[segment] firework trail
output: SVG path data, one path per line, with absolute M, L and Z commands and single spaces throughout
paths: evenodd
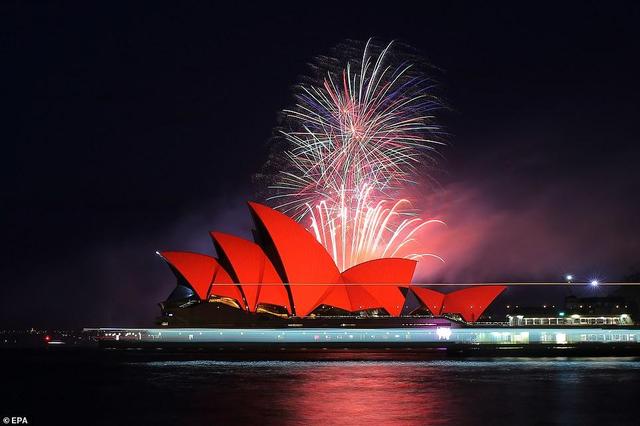
M 416 237 L 423 228 L 433 224 L 445 225 L 441 220 L 423 220 L 418 217 L 409 217 L 403 208 L 410 207 L 410 202 L 406 199 L 401 199 L 393 203 L 388 200 L 381 200 L 375 203 L 369 198 L 370 188 L 366 187 L 358 199 L 359 205 L 354 209 L 344 208 L 345 203 L 341 200 L 339 204 L 341 212 L 336 214 L 336 209 L 329 206 L 331 201 L 323 200 L 314 206 L 307 205 L 311 221 L 310 228 L 318 240 L 327 248 L 341 271 L 364 261 L 385 257 L 402 257 L 417 260 L 423 257 L 432 257 L 444 262 L 442 258 L 434 254 L 413 251 L 417 243 Z
M 321 59 L 318 66 L 319 78 L 301 84 L 297 87 L 295 107 L 283 111 L 285 124 L 279 132 L 286 143 L 278 158 L 279 169 L 270 187 L 273 192 L 269 198 L 277 208 L 308 224 L 310 229 L 333 256 L 339 268 L 343 270 L 360 262 L 384 256 L 416 258 L 435 255 L 414 250 L 416 236 L 426 225 L 443 223 L 439 221 L 424 221 L 412 210 L 408 200 L 391 201 L 409 185 L 415 184 L 427 165 L 435 163 L 436 147 L 443 143 L 436 138 L 441 128 L 434 122 L 433 112 L 442 106 L 432 93 L 433 84 L 408 57 L 399 57 L 392 43 L 378 49 L 370 39 L 364 47 L 361 57 L 344 61 L 328 58 Z

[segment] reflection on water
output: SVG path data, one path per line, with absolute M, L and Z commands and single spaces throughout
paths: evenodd
M 621 408 L 634 398 L 632 389 L 638 390 L 640 375 L 640 363 L 630 360 L 575 360 L 531 359 L 497 360 L 405 362 L 216 362 L 212 361 L 148 363 L 143 366 L 156 381 L 156 385 L 170 389 L 181 383 L 182 391 L 190 394 L 189 403 L 194 407 L 193 420 L 202 419 L 202 409 L 224 423 L 257 421 L 284 424 L 365 424 L 372 422 L 387 424 L 520 424 L 536 419 L 556 423 L 570 424 L 599 419 L 606 423 L 635 423 L 637 417 Z
M 332 362 L 328 363 L 308 362 L 280 362 L 224 363 L 200 362 L 188 365 L 190 375 L 208 378 L 215 383 L 224 383 L 224 390 L 211 388 L 217 395 L 217 406 L 231 406 L 238 403 L 247 409 L 242 412 L 232 411 L 220 414 L 225 422 L 261 420 L 267 419 L 284 424 L 360 424 L 377 421 L 387 424 L 414 422 L 424 424 L 436 419 L 445 420 L 450 418 L 448 406 L 455 401 L 455 396 L 450 393 L 445 382 L 438 379 L 440 369 L 416 364 L 385 362 Z M 162 380 L 164 370 L 177 367 L 174 363 L 154 363 L 150 367 L 156 369 L 158 379 Z
M 441 360 L 406 362 L 371 361 L 255 361 L 190 361 L 105 363 L 98 365 L 87 363 L 67 363 L 50 368 L 35 367 L 34 375 L 14 383 L 25 397 L 40 401 L 38 407 L 60 413 L 64 402 L 80 408 L 70 418 L 80 423 L 90 415 L 92 424 L 131 424 L 135 422 L 159 424 L 370 424 L 506 424 L 515 425 L 536 423 L 559 424 L 638 424 L 640 412 L 635 405 L 640 389 L 640 363 L 635 359 L 513 359 Z M 14 392 L 2 394 L 14 403 L 18 403 Z M 28 405 L 22 409 L 29 410 L 37 407 Z

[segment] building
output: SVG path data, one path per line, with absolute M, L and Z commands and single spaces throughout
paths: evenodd
M 633 325 L 632 315 L 630 315 L 629 304 L 623 297 L 591 297 L 581 298 L 574 296 L 567 296 L 563 307 L 557 307 L 553 305 L 545 305 L 541 307 L 514 307 L 507 316 L 507 320 L 510 326 L 582 326 Z
M 167 263 L 177 278 L 177 286 L 165 302 L 161 303 L 162 314 L 159 323 L 166 326 L 222 326 L 231 324 L 264 325 L 265 321 L 270 321 L 269 325 L 290 325 L 291 320 L 326 321 L 330 318 L 367 318 L 371 323 L 385 318 L 399 324 L 414 311 L 460 319 L 466 322 L 476 322 L 488 306 L 506 287 L 497 285 L 469 287 L 445 294 L 425 287 L 411 284 L 417 261 L 398 258 L 385 258 L 368 261 L 341 272 L 326 249 L 306 229 L 286 215 L 258 203 L 248 203 L 254 223 L 254 242 L 219 232 L 210 232 L 218 257 L 183 251 L 164 251 L 158 253 Z

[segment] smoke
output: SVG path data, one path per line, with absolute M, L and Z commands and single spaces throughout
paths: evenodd
M 418 266 L 415 281 L 460 283 L 526 281 L 561 281 L 566 273 L 572 273 L 579 281 L 587 281 L 593 278 L 612 281 L 620 279 L 622 274 L 631 272 L 629 268 L 639 263 L 640 244 L 636 236 L 628 232 L 631 222 L 637 222 L 634 212 L 625 210 L 616 201 L 617 193 L 606 188 L 592 186 L 587 193 L 570 182 L 536 191 L 523 186 L 517 195 L 505 193 L 504 183 L 498 176 L 492 180 L 474 183 L 464 182 L 453 183 L 443 188 L 441 192 L 425 200 L 427 205 L 433 206 L 431 213 L 447 222 L 447 227 L 423 234 L 423 246 L 429 251 L 441 255 L 445 260 L 444 264 L 435 260 L 423 259 Z
M 516 282 L 521 281 L 559 281 L 568 272 L 583 282 L 595 277 L 603 281 L 616 281 L 640 265 L 640 243 L 634 230 L 640 229 L 640 212 L 619 200 L 633 193 L 634 182 L 614 178 L 594 180 L 587 171 L 569 178 L 540 181 L 514 178 L 510 172 L 469 174 L 464 179 L 446 184 L 440 190 L 427 194 L 410 194 L 424 218 L 443 219 L 448 225 L 428 228 L 419 242 L 424 251 L 438 254 L 446 260 L 444 264 L 435 259 L 423 258 L 419 263 L 413 282 L 438 283 Z M 172 223 L 159 223 L 137 235 L 116 235 L 98 240 L 92 235 L 86 236 L 86 246 L 60 259 L 39 259 L 30 272 L 4 286 L 6 296 L 2 298 L 0 315 L 3 326 L 149 326 L 160 312 L 156 304 L 165 299 L 175 285 L 175 279 L 162 260 L 154 254 L 158 250 L 187 250 L 215 255 L 208 231 L 218 230 L 251 239 L 252 222 L 245 203 L 252 198 L 246 191 L 239 190 L 237 194 L 219 197 L 209 204 L 191 206 Z M 520 295 L 510 289 L 512 296 L 531 298 L 535 291 L 528 289 Z M 548 294 L 540 295 L 547 301 Z

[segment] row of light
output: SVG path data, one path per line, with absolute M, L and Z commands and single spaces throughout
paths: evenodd
M 568 283 L 570 283 L 574 279 L 573 275 L 569 274 L 568 276 L 567 274 L 565 278 Z M 596 279 L 590 281 L 590 285 L 595 287 L 599 285 L 599 281 Z

